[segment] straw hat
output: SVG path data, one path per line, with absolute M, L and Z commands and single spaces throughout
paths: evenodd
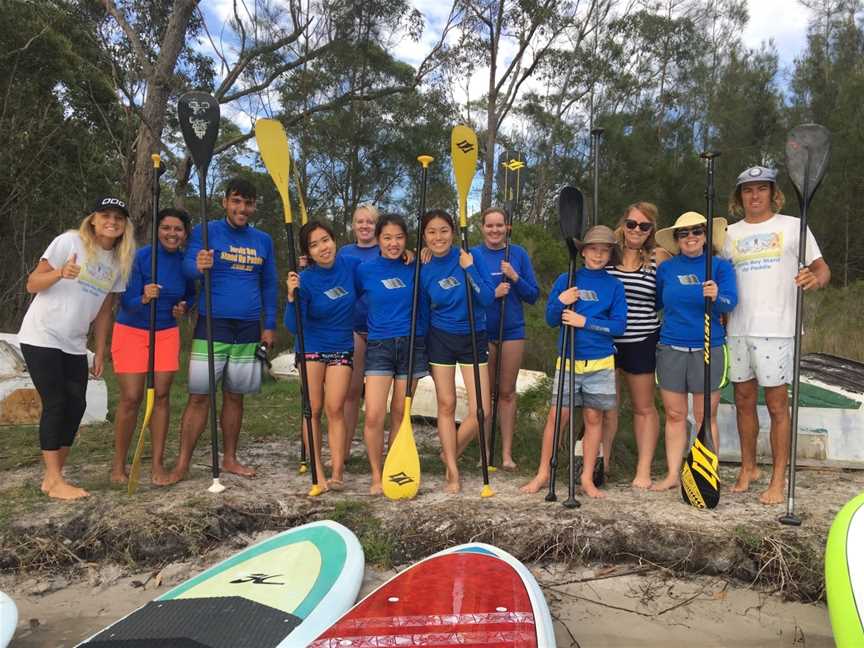
M 589 229 L 583 239 L 576 242 L 578 250 L 582 250 L 583 246 L 594 244 L 601 244 L 610 246 L 611 253 L 610 264 L 615 266 L 619 261 L 619 250 L 614 233 L 610 228 L 604 225 L 597 225 Z
M 704 225 L 708 222 L 703 215 L 697 212 L 690 211 L 679 216 L 674 225 L 657 231 L 655 236 L 656 242 L 670 253 L 674 255 L 679 253 L 679 246 L 674 234 L 676 229 L 687 228 L 699 225 Z M 712 242 L 716 252 L 722 248 L 724 242 L 727 225 L 727 219 L 720 217 L 713 217 L 713 238 Z

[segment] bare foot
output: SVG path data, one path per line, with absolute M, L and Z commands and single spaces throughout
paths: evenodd
M 517 465 L 511 458 L 507 458 L 502 461 L 501 467 L 506 470 L 517 470 Z
M 585 476 L 580 481 L 583 492 L 591 498 L 600 499 L 608 497 L 604 492 L 599 490 L 594 484 L 591 476 Z
M 679 483 L 677 475 L 668 476 L 663 480 L 650 486 L 650 490 L 655 492 L 659 492 L 668 490 L 673 489 L 679 486 Z
M 759 501 L 764 504 L 769 505 L 781 504 L 785 501 L 784 494 L 784 485 L 782 482 L 778 485 L 776 485 L 772 481 L 768 488 L 759 496 Z
M 65 500 L 73 500 L 89 496 L 89 492 L 81 488 L 72 485 L 62 479 L 58 479 L 50 483 L 43 481 L 42 490 L 48 496 L 56 499 Z
M 650 477 L 646 478 L 642 476 L 637 475 L 631 482 L 631 486 L 634 488 L 644 490 L 650 489 L 652 485 L 652 481 Z
M 151 484 L 158 486 L 166 486 L 175 483 L 179 480 L 174 478 L 174 474 L 164 470 L 165 469 L 153 467 L 151 474 Z
M 110 477 L 110 483 L 120 485 L 125 485 L 128 481 L 128 474 L 125 470 L 121 471 L 115 470 L 117 469 L 112 469 Z
M 448 468 L 445 473 L 445 477 L 446 481 L 444 491 L 450 494 L 458 494 L 461 490 L 461 481 L 458 469 L 450 469 Z
M 378 496 L 383 494 L 383 488 L 381 482 L 373 482 L 369 488 L 369 494 L 373 496 Z
M 755 467 L 751 469 L 746 469 L 742 468 L 739 472 L 736 482 L 733 486 L 729 488 L 729 491 L 735 493 L 745 492 L 749 490 L 751 482 L 757 481 L 762 474 L 758 468 Z
M 251 478 L 256 476 L 256 472 L 254 468 L 242 464 L 235 460 L 233 461 L 223 459 L 223 464 L 222 468 L 223 472 L 236 474 L 244 477 Z
M 344 483 L 341 479 L 333 478 L 327 481 L 327 485 L 329 489 L 338 492 L 344 490 Z
M 543 474 L 539 474 L 528 483 L 520 487 L 520 491 L 527 494 L 535 494 L 548 485 L 549 479 L 548 475 Z

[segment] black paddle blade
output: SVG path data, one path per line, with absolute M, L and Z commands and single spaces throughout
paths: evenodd
M 831 138 L 830 131 L 822 125 L 812 123 L 799 125 L 791 130 L 788 135 L 785 149 L 787 170 L 791 180 L 802 203 L 809 203 L 819 186 L 826 172 L 830 158 L 831 146 Z
M 205 173 L 212 157 L 219 129 L 220 119 L 220 107 L 218 102 L 213 96 L 204 92 L 195 91 L 186 93 L 179 98 L 178 105 L 178 117 L 182 134 L 186 145 L 190 152 L 196 167 L 200 173 Z
M 575 257 L 577 253 L 576 242 L 582 239 L 587 229 L 587 221 L 584 209 L 584 198 L 582 193 L 578 188 L 568 185 L 561 189 L 558 202 L 559 222 L 561 233 L 567 245 L 571 256 Z
M 716 454 L 697 437 L 686 458 L 681 471 L 681 491 L 684 502 L 700 509 L 714 509 L 719 502 L 719 461 Z

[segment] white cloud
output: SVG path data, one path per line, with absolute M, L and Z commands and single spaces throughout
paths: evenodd
M 781 66 L 790 68 L 796 56 L 800 55 L 806 47 L 806 37 L 808 24 L 810 17 L 810 10 L 793 0 L 748 0 L 749 22 L 742 35 L 743 41 L 748 47 L 756 49 L 771 39 L 778 52 Z

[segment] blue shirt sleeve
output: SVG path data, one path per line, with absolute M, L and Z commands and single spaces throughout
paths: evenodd
M 187 247 L 185 252 L 182 266 L 184 276 L 188 279 L 196 280 L 202 278 L 203 274 L 198 271 L 196 263 L 196 258 L 198 253 L 202 248 L 202 243 L 200 227 L 196 226 L 193 230 L 188 240 Z
M 663 299 L 663 293 L 665 281 L 665 276 L 666 272 L 665 269 L 672 259 L 669 260 L 657 268 L 655 276 L 655 282 L 656 286 L 655 295 L 655 310 L 659 311 L 664 308 Z
M 514 248 L 513 251 L 517 253 L 519 266 L 516 269 L 520 279 L 513 286 L 520 300 L 528 304 L 535 304 L 539 296 L 539 289 L 530 260 L 526 252 L 521 248 Z M 511 256 L 511 263 L 514 259 Z
M 546 321 L 549 326 L 556 327 L 561 325 L 564 306 L 559 299 L 560 294 L 564 291 L 567 278 L 567 274 L 563 272 L 556 280 L 551 290 L 547 300 L 546 317 Z
M 715 275 L 714 279 L 718 287 L 718 295 L 714 307 L 718 313 L 727 313 L 732 311 L 737 304 L 738 299 L 736 278 L 733 266 L 728 260 L 715 257 Z
M 478 268 L 478 263 L 483 263 L 480 259 L 479 255 L 473 255 L 474 263 L 466 269 L 472 283 L 478 288 L 479 292 L 475 292 L 479 304 L 482 308 L 486 308 L 493 304 L 495 299 L 494 294 L 494 290 L 487 279 L 485 269 Z
M 266 240 L 269 247 L 262 272 L 261 278 L 262 300 L 264 315 L 264 329 L 268 330 L 272 330 L 276 328 L 276 312 L 278 297 L 278 281 L 273 241 L 271 237 L 266 236 Z
M 125 292 L 121 296 L 121 308 L 129 313 L 136 313 L 142 310 L 146 306 L 142 302 L 144 279 L 141 265 L 142 261 L 140 253 L 135 258 L 127 283 Z

